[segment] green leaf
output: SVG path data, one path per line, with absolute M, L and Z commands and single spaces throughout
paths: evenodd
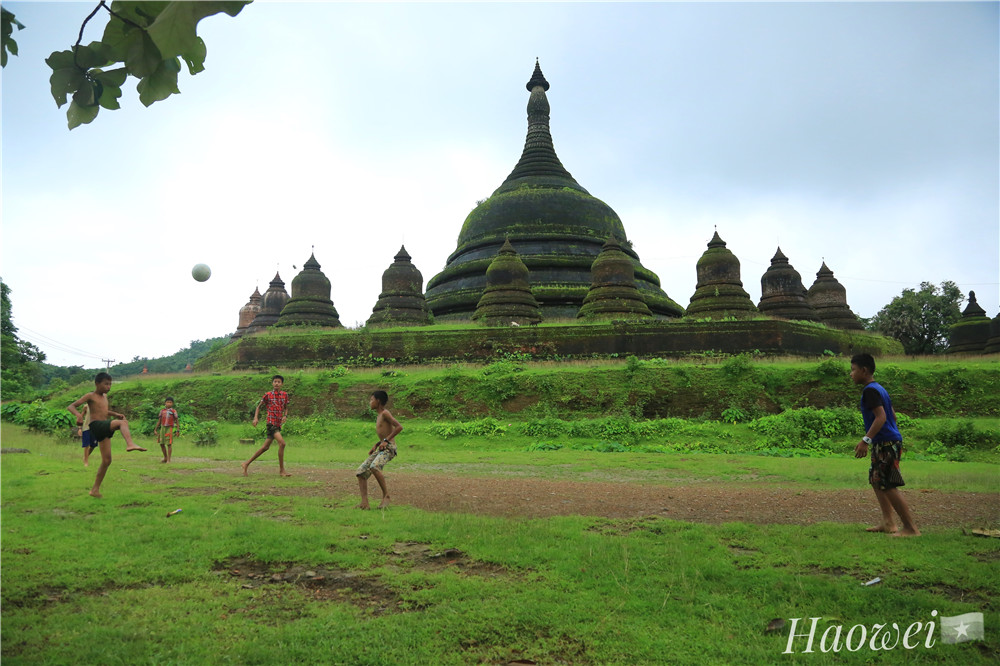
M 102 42 L 92 42 L 90 45 L 77 47 L 77 51 L 75 60 L 75 64 L 84 69 L 89 69 L 95 67 L 103 67 L 114 61 L 109 60 L 108 49 Z
M 103 92 L 103 85 L 98 81 L 87 81 L 86 85 L 81 86 L 73 96 L 73 102 L 82 107 L 87 108 L 96 106 Z
M 120 87 L 125 84 L 128 74 L 124 67 L 120 67 L 112 70 L 104 71 L 97 69 L 91 73 L 93 79 L 100 81 L 105 87 L 110 86 Z
M 56 69 L 50 77 L 50 84 L 53 96 L 59 108 L 66 103 L 68 94 L 76 92 L 88 83 L 84 72 L 75 67 Z
M 163 1 L 152 2 L 148 1 L 120 0 L 115 0 L 111 5 L 111 11 L 126 18 L 143 27 L 147 28 L 164 9 L 171 2 Z
M 197 52 L 190 51 L 182 55 L 186 63 L 190 74 L 194 75 L 204 70 L 204 61 L 207 55 L 207 47 L 202 39 L 198 36 L 197 41 L 199 45 Z
M 53 70 L 67 68 L 76 68 L 76 65 L 72 50 L 67 50 L 65 51 L 53 52 L 45 61 Z
M 89 107 L 81 107 L 75 101 L 70 104 L 67 112 L 68 126 L 70 130 L 82 124 L 87 124 L 91 122 L 97 117 L 100 107 L 96 105 Z
M 197 24 L 202 18 L 223 12 L 235 17 L 247 3 L 243 2 L 221 2 L 215 1 L 197 2 L 178 1 L 169 3 L 159 14 L 147 30 L 164 57 L 183 56 L 192 70 L 192 62 L 198 72 L 202 71 L 204 58 L 206 52 L 204 43 L 197 35 Z
M 165 99 L 171 95 L 180 92 L 177 86 L 177 76 L 180 70 L 180 61 L 176 58 L 162 61 L 156 71 L 148 77 L 142 79 L 137 86 L 141 102 L 147 107 L 158 101 Z
M 124 63 L 130 74 L 143 79 L 153 74 L 160 66 L 164 60 L 155 44 L 145 31 L 135 30 L 129 34 L 128 52 Z
M 110 110 L 117 110 L 121 108 L 118 100 L 122 95 L 121 87 L 104 84 L 103 92 L 98 101 L 101 107 Z

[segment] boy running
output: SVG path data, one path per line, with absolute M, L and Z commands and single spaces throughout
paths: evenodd
M 284 468 L 284 451 L 286 444 L 281 433 L 281 428 L 287 417 L 287 411 L 289 400 L 288 393 L 282 390 L 284 378 L 280 375 L 275 375 L 272 379 L 273 390 L 265 393 L 257 406 L 252 423 L 255 428 L 258 424 L 261 405 L 266 406 L 266 430 L 267 436 L 263 445 L 249 460 L 242 464 L 243 475 L 248 477 L 248 467 L 252 462 L 269 449 L 272 442 L 277 439 L 279 446 L 278 454 L 279 466 L 279 474 L 283 477 L 291 476 Z
M 123 414 L 110 410 L 107 396 L 112 384 L 112 376 L 104 371 L 95 376 L 95 390 L 83 396 L 68 407 L 69 411 L 76 416 L 77 424 L 83 426 L 84 416 L 77 408 L 85 402 L 91 418 L 89 428 L 92 443 L 100 448 L 102 461 L 96 475 L 94 484 L 89 494 L 94 497 L 101 498 L 100 487 L 112 460 L 110 439 L 116 431 L 120 430 L 126 442 L 126 451 L 146 451 L 146 449 L 138 446 L 132 441 L 128 423 Z M 118 417 L 112 421 L 108 415 Z
M 376 432 L 380 439 L 371 449 L 367 458 L 357 470 L 356 475 L 358 479 L 361 498 L 361 503 L 356 507 L 365 510 L 369 509 L 367 482 L 369 476 L 374 475 L 384 496 L 378 508 L 383 509 L 388 506 L 390 498 L 384 476 L 381 471 L 386 463 L 392 460 L 397 454 L 395 438 L 403 429 L 399 422 L 395 419 L 386 407 L 388 396 L 385 391 L 377 390 L 370 397 L 369 407 L 377 412 L 376 425 Z
M 869 481 L 876 495 L 882 514 L 882 522 L 878 525 L 868 528 L 868 532 L 882 532 L 898 536 L 916 536 L 920 535 L 909 508 L 898 488 L 905 485 L 899 470 L 902 446 L 902 439 L 897 426 L 896 417 L 888 392 L 874 380 L 875 362 L 871 354 L 863 353 L 854 356 L 851 360 L 850 376 L 854 383 L 864 386 L 860 405 L 866 434 L 855 448 L 855 458 L 864 458 L 868 453 L 868 447 L 871 446 L 871 464 L 869 472 Z M 899 533 L 892 513 L 894 509 L 903 523 L 903 529 Z

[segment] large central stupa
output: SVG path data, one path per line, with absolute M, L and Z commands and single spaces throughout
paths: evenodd
M 655 318 L 681 317 L 685 311 L 661 290 L 658 276 L 641 265 L 627 238 L 622 223 L 615 211 L 584 189 L 563 166 L 555 152 L 549 128 L 549 105 L 546 95 L 549 86 L 537 62 L 527 88 L 529 92 L 527 136 L 521 158 L 503 184 L 469 214 L 459 235 L 457 249 L 450 255 L 443 270 L 428 282 L 426 301 L 437 321 L 470 320 L 486 287 L 486 270 L 507 240 L 528 268 L 530 285 L 545 320 L 576 317 L 592 283 L 591 266 L 607 240 L 613 236 L 635 265 L 635 285 Z

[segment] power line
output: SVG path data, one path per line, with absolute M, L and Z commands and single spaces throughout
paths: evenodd
M 60 352 L 83 356 L 95 359 L 103 360 L 101 355 L 92 353 L 51 338 L 31 329 L 24 327 L 18 327 L 18 333 L 26 331 L 32 335 L 22 335 L 20 336 L 35 344 L 52 348 Z

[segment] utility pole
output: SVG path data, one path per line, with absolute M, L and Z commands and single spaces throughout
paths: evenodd
M 110 369 L 110 365 L 116 361 L 113 359 L 102 359 L 102 362 L 105 362 L 108 370 Z

